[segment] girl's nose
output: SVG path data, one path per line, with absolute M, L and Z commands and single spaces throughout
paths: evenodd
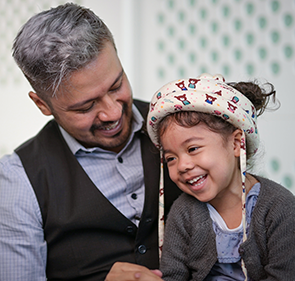
M 179 157 L 178 166 L 178 168 L 179 172 L 183 173 L 188 171 L 194 168 L 195 165 L 194 164 L 190 157 L 187 155 L 181 157 Z

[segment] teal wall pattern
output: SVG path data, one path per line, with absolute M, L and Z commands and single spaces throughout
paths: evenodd
M 246 81 L 256 79 L 263 83 L 268 81 L 275 85 L 281 106 L 277 111 L 264 113 L 258 120 L 258 127 L 260 131 L 261 141 L 260 153 L 257 157 L 257 164 L 254 170 L 255 173 L 266 176 L 280 183 L 295 193 L 295 149 L 292 141 L 295 137 L 293 120 L 295 120 L 295 114 L 293 108 L 295 101 L 293 81 L 295 77 L 295 1 L 291 0 L 280 1 L 274 0 L 205 0 L 161 0 L 155 1 L 151 0 L 156 11 L 149 15 L 153 20 L 153 25 L 148 21 L 148 17 L 144 17 L 143 25 L 148 25 L 145 30 L 153 44 L 146 42 L 147 47 L 143 46 L 145 56 L 142 65 L 148 66 L 141 81 L 141 86 L 149 92 L 149 98 L 162 85 L 172 80 L 199 75 L 205 71 L 211 74 L 222 73 L 227 81 Z M 146 5 L 141 14 L 145 14 L 149 10 Z M 146 85 L 144 80 L 155 81 Z
M 259 0 L 254 1 L 236 0 L 209 0 L 205 1 L 191 0 L 184 1 L 174 0 L 160 0 L 156 19 L 158 27 L 157 38 L 157 48 L 159 53 L 165 54 L 158 63 L 157 72 L 158 77 L 163 80 L 171 75 L 182 77 L 192 73 L 212 72 L 213 71 L 222 73 L 227 77 L 254 77 L 264 75 L 271 77 L 280 76 L 282 69 L 286 63 L 292 64 L 292 71 L 294 71 L 294 1 L 281 1 Z

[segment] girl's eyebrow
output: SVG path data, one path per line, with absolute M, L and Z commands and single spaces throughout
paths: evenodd
M 189 138 L 182 142 L 181 145 L 184 145 L 192 141 L 198 141 L 203 140 L 203 137 L 192 137 L 190 138 Z M 165 155 L 165 153 L 171 153 L 172 151 L 168 149 L 168 150 L 163 149 L 163 155 Z

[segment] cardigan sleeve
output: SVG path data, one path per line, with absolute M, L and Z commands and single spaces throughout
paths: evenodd
M 283 277 L 284 281 L 294 280 L 295 276 L 295 198 L 292 194 L 291 196 L 283 196 L 279 198 L 274 202 L 273 207 L 269 212 L 266 219 L 267 241 L 268 261 L 264 268 L 268 277 L 264 280 L 279 280 Z
M 267 179 L 258 178 L 261 183 L 261 188 L 257 203 L 254 209 L 250 227 L 248 240 L 240 246 L 240 251 L 241 255 L 245 262 L 249 276 L 254 280 L 272 281 L 276 280 L 293 281 L 295 274 L 295 198 L 293 194 L 283 187 Z
M 207 275 L 216 261 L 217 257 L 215 242 L 215 236 L 210 217 L 209 212 L 205 204 L 200 202 L 191 196 L 183 193 L 174 203 L 169 213 L 166 225 L 162 257 L 160 265 L 160 269 L 163 273 L 163 280 L 168 281 L 203 280 Z
M 166 223 L 163 250 L 162 256 L 160 264 L 160 269 L 163 274 L 163 279 L 166 281 L 189 280 L 189 269 L 187 265 L 187 260 L 188 252 L 187 248 L 189 244 L 190 238 L 189 228 L 185 227 L 190 225 L 187 222 L 188 218 L 188 214 L 182 212 L 183 209 L 178 198 L 174 204 L 171 209 Z

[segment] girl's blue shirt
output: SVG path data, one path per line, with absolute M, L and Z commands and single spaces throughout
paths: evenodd
M 241 258 L 238 251 L 240 245 L 243 241 L 243 229 L 242 224 L 235 229 L 228 229 L 224 221 L 217 211 L 215 210 L 213 206 L 208 203 L 207 206 L 209 210 L 211 218 L 213 222 L 213 228 L 216 235 L 216 243 L 218 262 L 214 265 L 209 274 L 204 281 L 231 281 L 233 280 L 244 281 L 245 277 L 242 271 L 241 266 Z M 246 198 L 246 211 L 247 231 L 251 221 L 252 213 L 256 204 L 257 200 L 260 190 L 260 183 L 256 183 L 251 189 L 248 194 Z

